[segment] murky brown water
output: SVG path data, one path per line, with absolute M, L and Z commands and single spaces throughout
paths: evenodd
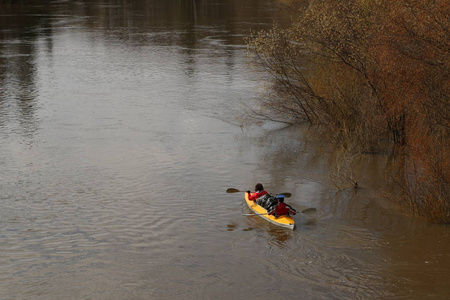
M 260 75 L 248 69 L 243 39 L 250 31 L 269 27 L 273 19 L 280 19 L 283 15 L 271 0 L 224 1 L 148 1 L 20 1 L 16 5 L 0 3 L 0 299 L 274 299 L 447 299 L 450 294 L 450 228 L 410 218 L 382 197 L 383 180 L 380 172 L 390 161 L 381 155 L 361 160 L 360 176 L 361 190 L 337 192 L 328 179 L 327 158 L 302 136 L 303 128 L 265 124 L 260 128 L 242 128 L 235 118 L 243 108 L 240 103 L 255 100 Z M 298 209 L 315 207 L 320 211 L 316 217 L 296 216 L 297 227 L 295 232 L 277 228 L 256 217 L 241 216 L 248 211 L 240 194 L 225 194 L 226 188 L 251 189 L 257 181 L 263 182 L 270 192 L 292 192 L 289 203 Z

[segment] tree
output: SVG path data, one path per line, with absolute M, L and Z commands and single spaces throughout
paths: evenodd
M 274 95 L 262 103 L 266 113 L 272 112 L 283 115 L 292 122 L 307 122 L 324 127 L 348 152 L 361 153 L 372 149 L 388 137 L 396 147 L 402 171 L 399 182 L 404 193 L 404 202 L 415 212 L 435 222 L 450 222 L 449 177 L 449 83 L 450 53 L 449 38 L 450 26 L 448 1 L 440 0 L 358 1 L 330 0 L 311 0 L 306 7 L 298 6 L 291 26 L 287 28 L 274 27 L 270 30 L 256 33 L 248 42 L 260 65 L 272 75 Z

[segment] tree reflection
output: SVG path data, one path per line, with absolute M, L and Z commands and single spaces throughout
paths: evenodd
M 38 97 L 37 76 L 38 67 L 37 63 L 40 40 L 42 40 L 47 44 L 47 48 L 51 48 L 51 22 L 49 18 L 45 17 L 48 13 L 47 9 L 43 6 L 12 5 L 0 5 L 0 26 L 3 30 L 0 30 L 0 78 L 2 84 L 0 90 L 0 117 L 4 125 L 7 122 L 12 123 L 13 131 L 17 124 L 18 124 L 22 133 L 26 135 L 32 134 L 37 128 L 35 117 L 36 98 Z
M 187 1 L 173 0 L 161 1 L 157 0 L 119 1 L 110 0 L 51 2 L 31 1 L 0 1 L 0 79 L 2 84 L 0 88 L 0 112 L 2 123 L 13 122 L 6 116 L 17 116 L 13 120 L 28 131 L 36 127 L 35 114 L 40 91 L 38 85 L 39 63 L 45 54 L 52 59 L 54 33 L 63 30 L 78 30 L 95 32 L 95 36 L 102 35 L 106 37 L 102 42 L 115 44 L 148 45 L 175 46 L 185 58 L 181 67 L 189 80 L 195 79 L 198 51 L 204 51 L 204 55 L 209 59 L 225 58 L 227 67 L 233 69 L 235 62 L 235 52 L 226 47 L 244 46 L 243 36 L 248 35 L 254 24 L 270 24 L 269 20 L 276 18 L 279 11 L 274 8 L 276 0 L 254 0 L 248 1 L 230 0 L 193 0 Z

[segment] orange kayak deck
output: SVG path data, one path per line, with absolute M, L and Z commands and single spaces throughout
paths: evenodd
M 268 213 L 266 209 L 259 205 L 254 201 L 248 199 L 248 193 L 245 193 L 245 200 L 249 208 L 256 214 L 262 218 L 273 224 L 286 228 L 294 230 L 295 226 L 295 222 L 292 217 L 288 216 L 281 216 L 277 218 L 271 215 L 266 214 Z

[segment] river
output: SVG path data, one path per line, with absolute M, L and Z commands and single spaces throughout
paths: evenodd
M 255 105 L 265 75 L 250 68 L 244 38 L 252 31 L 271 27 L 274 20 L 285 22 L 284 14 L 274 0 L 132 1 L 2 1 L 0 7 L 0 299 L 402 299 L 448 299 L 450 292 L 450 230 L 448 226 L 434 225 L 405 213 L 385 197 L 382 171 L 390 162 L 384 154 L 361 158 L 359 174 L 361 189 L 338 191 L 331 181 L 326 151 L 311 140 L 304 127 L 266 123 L 255 126 L 243 126 L 240 117 L 246 104 Z M 297 226 L 294 231 L 277 228 L 258 217 L 242 215 L 249 212 L 241 193 L 227 195 L 226 188 L 251 189 L 261 181 L 269 192 L 289 192 L 294 195 L 287 202 L 299 210 L 314 206 L 319 212 L 314 215 L 295 215 Z

